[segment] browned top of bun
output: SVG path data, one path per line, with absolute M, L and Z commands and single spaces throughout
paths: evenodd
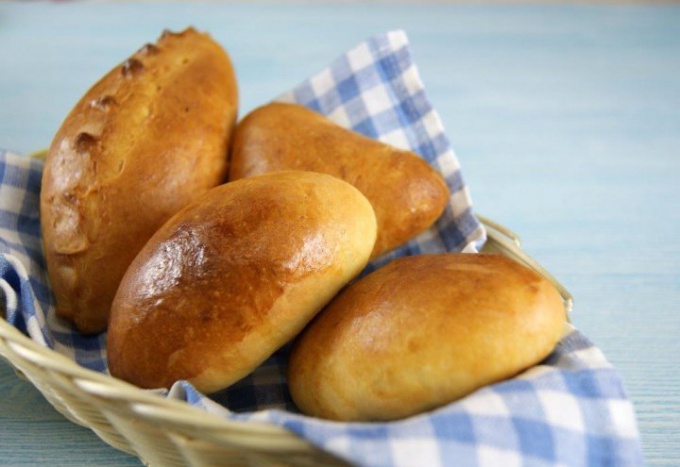
M 474 254 L 440 254 L 400 258 L 347 287 L 328 306 L 304 331 L 292 352 L 289 369 L 289 383 L 293 399 L 301 410 L 310 415 L 339 420 L 390 420 L 405 417 L 449 403 L 485 385 L 510 377 L 540 361 L 550 353 L 563 333 L 566 314 L 560 295 L 551 283 L 535 272 L 500 255 Z
M 225 179 L 227 168 L 227 150 L 231 131 L 235 123 L 238 102 L 236 80 L 231 62 L 225 51 L 207 35 L 190 28 L 180 33 L 164 33 L 156 43 L 145 46 L 98 81 L 80 100 L 69 114 L 56 134 L 48 153 L 42 181 L 41 216 L 45 253 L 51 286 L 55 294 L 58 315 L 73 320 L 82 333 L 98 332 L 105 328 L 111 301 L 123 273 L 141 247 L 161 224 L 190 201 Z
M 338 177 L 357 187 L 370 201 L 375 211 L 378 222 L 378 236 L 372 257 L 376 257 L 403 244 L 432 225 L 443 211 L 449 199 L 449 190 L 441 175 L 424 160 L 413 152 L 398 149 L 341 127 L 322 115 L 299 105 L 271 103 L 253 111 L 240 122 L 235 133 L 229 178 L 233 180 L 258 174 L 279 170 L 307 170 L 325 173 Z
M 133 262 L 122 281 L 113 305 L 107 345 L 110 371 L 113 375 L 143 387 L 166 387 L 179 379 L 189 379 L 200 391 L 211 392 L 226 387 L 249 373 L 276 350 L 294 337 L 331 298 L 366 265 L 375 240 L 376 230 L 375 217 L 369 202 L 351 185 L 331 176 L 308 172 L 278 172 L 226 184 L 214 189 L 169 220 L 152 238 Z

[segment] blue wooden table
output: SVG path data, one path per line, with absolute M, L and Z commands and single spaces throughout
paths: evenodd
M 680 6 L 397 6 L 393 5 L 289 6 L 206 4 L 172 4 L 2 3 L 0 13 L 0 147 L 26 153 L 47 146 L 62 119 L 82 93 L 106 71 L 144 43 L 154 40 L 164 28 L 179 29 L 191 24 L 208 31 L 231 52 L 241 83 L 242 113 L 274 97 L 316 71 L 341 52 L 373 34 L 401 27 L 408 33 L 422 77 L 456 150 L 477 211 L 517 231 L 526 250 L 564 283 L 576 299 L 571 321 L 599 346 L 620 371 L 636 409 L 648 465 L 680 465 L 680 309 Z M 31 384 L 16 377 L 7 363 L 0 361 L 0 465 L 138 465 L 136 459 L 111 449 L 91 433 L 66 421 L 45 402 Z

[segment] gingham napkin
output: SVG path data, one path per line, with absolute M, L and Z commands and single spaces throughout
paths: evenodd
M 429 413 L 390 423 L 336 423 L 305 417 L 297 412 L 286 389 L 285 372 L 288 348 L 284 347 L 248 377 L 222 392 L 206 398 L 186 382 L 178 381 L 166 395 L 232 419 L 264 421 L 284 426 L 315 445 L 354 464 L 370 466 L 505 465 L 642 465 L 641 447 L 633 408 L 623 389 L 619 375 L 598 349 L 574 328 L 545 361 L 513 379 L 481 389 L 466 398 Z M 427 252 L 474 251 L 484 245 L 485 232 L 472 213 L 467 189 L 461 177 L 457 160 L 446 137 L 439 118 L 429 102 L 410 55 L 406 34 L 397 31 L 371 38 L 337 59 L 327 68 L 278 99 L 300 103 L 329 116 L 339 124 L 400 147 L 413 149 L 444 174 L 452 193 L 449 207 L 434 227 L 410 243 L 369 266 L 372 270 L 397 256 Z M 88 368 L 106 373 L 105 334 L 86 338 L 55 317 L 41 250 L 38 201 L 42 162 L 0 150 L 0 288 L 6 304 L 8 321 L 36 341 L 66 355 Z

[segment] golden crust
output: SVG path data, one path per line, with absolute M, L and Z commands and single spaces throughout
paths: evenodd
M 209 393 L 225 387 L 248 374 L 275 351 L 294 337 L 333 296 L 365 267 L 375 240 L 376 220 L 370 204 L 360 192 L 345 182 L 324 174 L 288 171 L 253 177 L 217 187 L 170 219 L 154 236 L 139 254 L 124 277 L 113 304 L 107 347 L 111 374 L 145 388 L 166 387 L 179 379 L 189 380 L 200 390 Z
M 180 33 L 164 33 L 155 44 L 148 44 L 97 82 L 81 99 L 67 117 L 58 131 L 48 152 L 42 181 L 41 218 L 47 269 L 56 300 L 57 315 L 72 320 L 83 333 L 95 333 L 105 329 L 112 300 L 121 277 L 136 254 L 159 226 L 187 203 L 224 180 L 226 176 L 228 144 L 236 118 L 238 101 L 236 80 L 231 62 L 225 51 L 207 35 L 190 28 Z
M 378 222 L 378 235 L 372 259 L 403 244 L 432 225 L 445 209 L 451 193 L 441 175 L 421 158 L 412 152 L 398 149 L 343 128 L 316 112 L 294 104 L 271 103 L 253 111 L 240 122 L 235 133 L 229 176 L 231 180 L 279 170 L 307 170 L 330 174 L 351 183 L 367 197 L 373 206 Z
M 447 404 L 481 387 L 510 377 L 542 360 L 552 351 L 562 334 L 566 316 L 560 295 L 548 281 L 533 271 L 499 255 L 469 254 L 417 255 L 398 259 L 347 287 L 303 332 L 292 351 L 289 368 L 289 385 L 293 399 L 303 412 L 313 416 L 343 421 L 388 420 L 406 417 Z

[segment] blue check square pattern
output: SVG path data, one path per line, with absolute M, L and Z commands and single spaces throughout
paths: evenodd
M 207 397 L 182 380 L 161 395 L 180 400 L 230 419 L 259 421 L 283 426 L 321 449 L 359 466 L 634 466 L 644 464 L 634 411 L 618 374 L 597 347 L 572 326 L 547 360 L 514 378 L 484 388 L 452 404 L 424 414 L 389 423 L 335 423 L 307 417 L 297 411 L 288 394 L 285 375 L 288 347 L 282 348 L 253 373 L 226 390 Z M 428 99 L 411 56 L 407 36 L 400 30 L 369 38 L 331 63 L 331 65 L 276 100 L 300 103 L 331 118 L 340 125 L 395 146 L 413 150 L 443 174 L 451 190 L 450 204 L 436 225 L 401 248 L 378 259 L 368 267 L 372 270 L 399 256 L 426 253 L 476 251 L 485 243 L 485 231 L 473 214 L 469 195 L 456 157 L 445 134 L 440 119 Z M 106 334 L 84 337 L 56 317 L 41 248 L 39 198 L 42 161 L 0 150 L 0 302 L 5 304 L 7 321 L 38 343 L 68 357 L 86 368 L 106 373 Z

